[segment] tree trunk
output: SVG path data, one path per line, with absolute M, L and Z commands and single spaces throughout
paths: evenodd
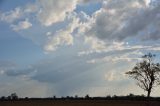
M 151 89 L 150 89 L 146 92 L 148 92 L 147 97 L 149 98 L 150 97 Z
M 154 79 L 153 81 L 153 75 L 152 73 L 151 81 L 149 85 L 149 87 L 147 96 L 149 99 L 150 95 L 152 89 Z

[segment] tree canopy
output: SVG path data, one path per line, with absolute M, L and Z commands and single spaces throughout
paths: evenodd
M 150 97 L 150 94 L 153 88 L 154 87 L 158 85 L 160 85 L 160 65 L 159 63 L 155 63 L 154 60 L 154 59 L 156 56 L 156 55 L 149 53 L 143 56 L 142 57 L 143 60 L 142 61 L 137 63 L 131 71 L 126 72 L 127 76 L 128 74 L 129 76 L 137 81 L 137 85 L 144 90 L 147 91 L 147 97 Z

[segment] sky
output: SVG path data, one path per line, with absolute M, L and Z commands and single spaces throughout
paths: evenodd
M 157 55 L 157 61 L 159 61 L 160 43 L 160 2 L 157 0 L 13 0 L 0 0 L 0 96 L 7 96 L 14 92 L 16 92 L 19 97 L 51 97 L 55 94 L 57 97 L 66 96 L 72 96 L 76 95 L 83 96 L 87 94 L 91 96 L 126 95 L 130 93 L 141 95 L 147 93 L 137 86 L 135 81 L 129 78 L 124 73 L 131 70 L 136 63 L 141 61 L 141 56 L 142 56 L 150 52 Z M 152 92 L 151 96 L 160 96 L 159 86 Z

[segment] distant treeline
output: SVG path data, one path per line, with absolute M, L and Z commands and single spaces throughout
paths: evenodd
M 140 101 L 149 100 L 156 101 L 160 101 L 160 97 L 149 97 L 151 98 L 146 97 L 143 95 L 138 95 L 130 94 L 126 96 L 115 96 L 117 95 L 111 96 L 109 95 L 105 97 L 91 97 L 88 95 L 87 95 L 84 97 L 79 97 L 78 95 L 74 96 L 72 96 L 60 97 L 60 98 L 55 96 L 46 98 L 31 98 L 27 97 L 23 98 L 19 98 L 16 93 L 15 93 L 11 94 L 12 95 L 5 97 L 6 96 L 2 96 L 0 99 L 0 101 L 10 101 L 15 100 L 13 101 L 17 100 L 15 101 L 26 100 L 133 100 L 138 101 L 136 100 Z

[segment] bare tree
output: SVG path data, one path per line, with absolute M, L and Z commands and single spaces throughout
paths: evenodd
M 147 91 L 147 96 L 149 99 L 150 95 L 150 94 L 153 88 L 154 87 L 158 85 L 160 85 L 160 64 L 158 63 L 154 63 L 153 61 L 156 55 L 149 53 L 146 55 L 142 56 L 143 60 L 143 61 L 136 64 L 132 70 L 133 71 L 126 72 L 127 76 L 128 74 L 129 76 L 137 81 L 137 85 L 145 91 Z

